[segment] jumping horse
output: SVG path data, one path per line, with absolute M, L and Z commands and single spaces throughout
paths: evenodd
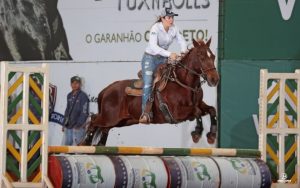
M 215 142 L 217 130 L 217 124 L 216 111 L 214 107 L 208 105 L 203 102 L 203 91 L 201 86 L 205 80 L 209 86 L 216 86 L 219 81 L 219 76 L 214 64 L 215 56 L 209 48 L 211 42 L 211 38 L 207 43 L 201 40 L 197 41 L 193 40 L 194 47 L 181 57 L 181 59 L 174 63 L 165 63 L 158 67 L 156 71 L 156 83 L 154 83 L 152 98 L 153 102 L 152 109 L 153 118 L 151 123 L 157 124 L 168 123 L 178 123 L 188 120 L 192 121 L 196 119 L 197 125 L 195 131 L 191 132 L 194 142 L 198 142 L 202 134 L 203 128 L 201 116 L 208 114 L 210 115 L 211 123 L 210 131 L 207 134 L 207 141 L 211 144 Z M 124 80 L 114 82 L 102 90 L 98 96 L 98 113 L 93 117 L 91 122 L 88 127 L 86 135 L 80 145 L 105 145 L 108 135 L 110 129 L 116 127 L 120 127 L 138 124 L 141 113 L 141 96 L 130 96 L 125 91 L 128 86 L 132 85 L 133 80 Z

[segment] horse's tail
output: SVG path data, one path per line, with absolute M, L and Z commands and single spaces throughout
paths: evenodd
M 103 91 L 105 90 L 103 90 L 99 93 L 97 101 L 98 107 L 98 114 L 102 113 L 101 112 L 101 106 L 104 92 Z

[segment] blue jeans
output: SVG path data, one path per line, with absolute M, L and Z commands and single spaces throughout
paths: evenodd
M 81 142 L 85 135 L 85 127 L 82 127 L 78 128 L 75 129 L 75 128 L 70 129 L 66 128 L 64 130 L 64 137 L 65 135 L 64 145 L 68 145 L 70 146 L 75 145 L 75 146 L 79 144 Z
M 164 63 L 167 58 L 162 56 L 157 55 L 155 56 L 147 54 L 144 54 L 144 55 L 142 59 L 142 75 L 144 83 L 143 89 L 142 104 L 142 112 L 144 112 L 147 101 L 149 98 L 152 91 L 153 80 L 153 76 L 155 72 L 157 67 L 161 64 Z

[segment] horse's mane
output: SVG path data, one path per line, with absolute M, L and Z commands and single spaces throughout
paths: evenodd
M 183 61 L 191 52 L 195 47 L 194 45 L 192 48 L 188 49 L 185 53 L 181 54 L 180 58 L 179 59 L 180 62 L 184 62 Z M 196 42 L 201 46 L 204 46 L 205 44 L 205 43 L 202 39 L 198 39 Z M 200 53 L 201 57 L 203 57 L 204 53 L 206 53 L 204 49 L 205 48 L 201 48 Z

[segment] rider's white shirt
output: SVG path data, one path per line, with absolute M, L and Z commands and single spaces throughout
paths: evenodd
M 158 22 L 153 25 L 150 31 L 150 36 L 148 45 L 145 51 L 147 53 L 153 55 L 160 55 L 165 57 L 169 57 L 171 53 L 171 52 L 168 51 L 168 49 L 171 44 L 175 39 L 179 43 L 181 48 L 181 52 L 185 52 L 187 49 L 186 41 L 183 37 L 179 32 L 178 28 L 174 25 L 169 28 L 168 33 L 164 28 L 162 22 Z

